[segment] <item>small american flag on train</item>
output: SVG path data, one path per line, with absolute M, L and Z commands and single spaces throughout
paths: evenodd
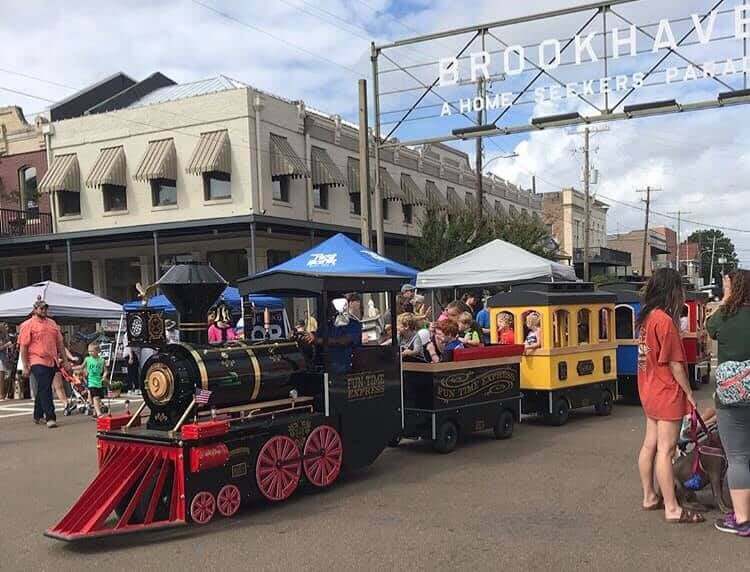
M 212 393 L 211 391 L 199 388 L 195 391 L 195 399 L 196 403 L 200 405 L 204 405 L 208 404 Z

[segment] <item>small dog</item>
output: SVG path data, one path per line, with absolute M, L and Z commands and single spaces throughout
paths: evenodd
M 681 504 L 691 505 L 696 507 L 701 506 L 697 501 L 696 490 L 702 490 L 710 484 L 716 505 L 722 513 L 730 513 L 732 505 L 728 487 L 725 480 L 727 464 L 719 434 L 717 429 L 711 429 L 706 437 L 689 451 L 676 459 L 673 464 L 674 479 L 677 497 Z M 694 474 L 694 459 L 697 454 L 701 473 L 697 480 Z M 689 488 L 685 485 L 689 480 L 693 486 Z

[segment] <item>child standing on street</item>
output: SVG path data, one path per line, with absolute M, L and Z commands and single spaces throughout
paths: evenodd
M 90 398 L 93 402 L 95 413 L 95 419 L 101 415 L 101 399 L 104 395 L 103 380 L 106 376 L 106 367 L 104 358 L 100 356 L 100 349 L 97 343 L 93 343 L 88 346 L 88 355 L 85 359 L 82 366 L 83 376 L 89 391 Z

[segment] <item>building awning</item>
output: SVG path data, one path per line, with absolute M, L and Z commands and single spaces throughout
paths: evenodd
M 505 208 L 503 206 L 501 201 L 497 200 L 495 200 L 495 209 L 494 209 L 497 215 L 501 216 L 505 216 L 506 214 Z
M 50 192 L 61 191 L 80 192 L 80 170 L 76 154 L 66 154 L 57 156 L 53 159 L 52 164 L 40 182 L 38 187 L 40 192 Z
M 345 187 L 347 184 L 347 180 L 324 149 L 317 147 L 311 147 L 312 178 L 313 186 L 327 185 L 330 186 L 340 186 Z
M 285 137 L 272 134 L 270 136 L 270 159 L 272 180 L 276 180 L 281 177 L 286 176 L 294 178 L 309 177 L 310 173 L 306 166 L 304 161 L 297 155 Z
M 459 211 L 464 208 L 463 202 L 460 196 L 457 192 L 453 187 L 449 187 L 447 191 L 447 199 L 450 209 L 454 211 Z
M 450 207 L 447 199 L 439 190 L 433 181 L 428 180 L 425 185 L 425 189 L 427 197 L 431 206 L 433 206 L 439 209 L 447 210 Z
M 105 185 L 127 186 L 126 158 L 123 146 L 106 148 L 101 149 L 98 157 L 85 182 L 85 186 L 92 188 L 99 187 Z
M 384 199 L 395 201 L 405 201 L 407 197 L 400 185 L 397 184 L 385 167 L 380 167 L 380 185 Z
M 424 192 L 419 188 L 410 175 L 402 172 L 401 181 L 401 188 L 404 193 L 405 197 L 402 202 L 406 205 L 418 205 L 425 206 L 428 202 L 427 198 Z
M 349 157 L 347 161 L 348 179 L 349 194 L 359 194 L 361 190 L 360 179 L 359 180 L 360 175 L 359 171 L 360 165 L 359 159 Z M 372 176 L 370 176 L 369 184 L 371 188 L 373 187 Z
M 176 153 L 173 138 L 160 140 L 150 141 L 147 149 L 135 173 L 134 178 L 140 181 L 147 181 L 157 179 L 177 180 L 176 157 Z
M 190 174 L 199 175 L 209 172 L 218 172 L 227 174 L 231 174 L 231 160 L 229 136 L 226 129 L 217 131 L 202 133 L 188 164 L 186 172 Z

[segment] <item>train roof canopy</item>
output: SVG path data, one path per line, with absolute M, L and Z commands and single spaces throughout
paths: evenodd
M 641 290 L 645 283 L 642 281 L 627 280 L 629 281 L 617 281 L 599 284 L 599 290 L 605 292 L 609 292 L 616 295 L 616 302 L 620 304 L 631 304 L 640 303 L 641 299 Z
M 490 308 L 525 306 L 546 306 L 615 303 L 616 297 L 614 293 L 595 290 L 593 284 L 580 282 L 575 283 L 569 282 L 538 282 L 534 283 L 522 283 L 511 286 L 508 291 L 497 293 L 489 299 L 488 304 Z
M 350 291 L 369 292 L 398 291 L 405 282 L 413 282 L 417 274 L 416 270 L 387 258 L 366 248 L 342 234 L 338 234 L 309 250 L 283 263 L 254 276 L 241 279 L 238 284 L 242 295 L 254 292 L 262 292 L 268 294 L 305 297 L 326 291 L 333 292 L 346 292 Z
M 505 241 L 496 239 L 484 245 L 456 257 L 417 275 L 417 288 L 451 288 L 463 286 L 474 286 L 491 285 L 549 278 L 553 280 L 576 281 L 575 268 L 543 258 Z

